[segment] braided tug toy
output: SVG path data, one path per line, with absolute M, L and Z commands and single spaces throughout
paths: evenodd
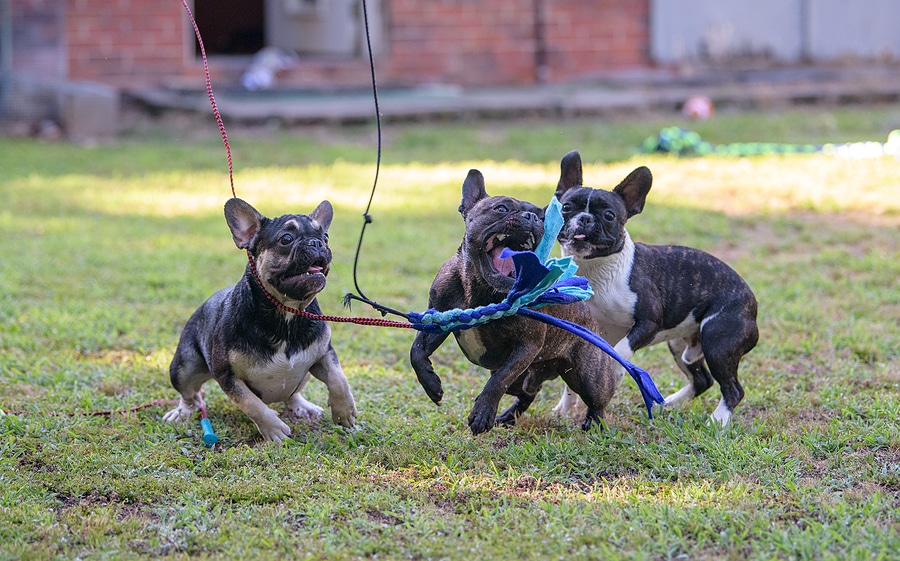
M 821 153 L 838 157 L 859 159 L 891 156 L 900 159 L 900 130 L 895 130 L 890 133 L 885 143 L 873 142 L 861 142 L 834 144 L 830 143 L 820 145 L 810 144 L 787 144 L 756 142 L 721 144 L 713 144 L 702 139 L 698 133 L 675 126 L 663 128 L 657 136 L 648 137 L 642 144 L 642 151 L 646 153 L 660 152 L 683 156 L 703 156 L 707 155 L 744 156 L 775 154 L 810 154 Z

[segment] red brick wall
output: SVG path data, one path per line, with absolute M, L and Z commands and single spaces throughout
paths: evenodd
M 529 83 L 534 81 L 534 0 L 391 0 L 385 4 L 388 25 L 386 36 L 389 41 L 385 63 L 387 76 L 397 82 L 418 83 L 440 82 L 470 85 L 487 85 Z
M 388 79 L 397 82 L 444 82 L 470 86 L 528 84 L 538 81 L 539 46 L 543 45 L 547 67 L 542 77 L 549 82 L 562 82 L 597 76 L 613 71 L 649 65 L 649 0 L 495 0 L 488 2 L 477 0 L 385 0 L 388 25 L 387 35 L 389 42 L 384 63 Z
M 186 20 L 182 4 L 176 0 L 156 1 L 128 0 L 67 0 L 66 34 L 68 50 L 68 73 L 70 78 L 92 80 L 119 86 L 129 86 L 164 83 L 168 77 L 180 75 L 186 70 L 193 57 L 185 31 Z
M 383 46 L 376 64 L 380 84 L 391 85 L 442 83 L 475 86 L 532 84 L 539 81 L 538 61 L 542 58 L 548 65 L 542 76 L 547 82 L 563 82 L 600 76 L 613 71 L 649 65 L 649 0 L 381 0 L 385 29 Z M 176 0 L 66 0 L 66 44 L 68 75 L 71 79 L 88 79 L 119 86 L 160 85 L 179 77 L 201 80 L 200 65 L 193 55 L 193 38 L 181 3 Z M 367 85 L 369 78 L 364 60 L 332 61 L 310 60 L 291 72 L 287 82 L 305 86 Z M 235 82 L 240 73 L 226 63 L 212 63 L 213 74 Z M 544 24 L 536 26 L 539 10 Z
M 546 0 L 546 32 L 548 52 L 549 81 L 554 82 L 583 79 L 625 69 L 645 67 L 650 64 L 649 41 L 649 0 Z

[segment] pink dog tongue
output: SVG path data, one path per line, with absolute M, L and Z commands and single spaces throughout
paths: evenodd
M 322 267 L 318 266 L 310 266 L 307 272 L 309 274 L 316 274 L 321 272 L 322 271 Z
M 514 264 L 512 258 L 501 258 L 500 255 L 505 247 L 501 246 L 491 250 L 490 254 L 494 268 L 500 273 L 506 276 L 514 276 Z

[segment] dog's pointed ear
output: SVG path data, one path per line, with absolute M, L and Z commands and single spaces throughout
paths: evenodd
M 458 209 L 464 219 L 477 202 L 488 196 L 486 192 L 484 178 L 481 172 L 476 169 L 471 169 L 468 174 L 462 186 L 462 200 Z
M 583 185 L 583 178 L 582 161 L 579 153 L 576 149 L 563 156 L 560 164 L 561 174 L 555 194 L 558 200 L 564 193 L 573 187 Z
M 629 218 L 642 212 L 648 192 L 649 193 L 652 183 L 652 175 L 650 171 L 647 167 L 641 166 L 630 173 L 613 191 L 621 196 L 625 204 Z
M 226 221 L 232 233 L 235 244 L 239 249 L 247 249 L 251 247 L 254 240 L 261 228 L 265 217 L 248 203 L 238 198 L 231 198 L 226 202 L 224 210 Z
M 328 200 L 324 200 L 310 213 L 309 217 L 327 232 L 333 219 L 333 214 L 334 214 L 332 205 Z

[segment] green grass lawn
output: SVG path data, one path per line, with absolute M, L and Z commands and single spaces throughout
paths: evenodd
M 0 410 L 28 413 L 0 415 L 0 559 L 105 559 L 179 557 L 349 559 L 897 559 L 900 543 L 900 167 L 894 159 L 846 160 L 821 156 L 686 159 L 633 153 L 642 140 L 678 118 L 650 117 L 630 119 L 386 125 L 383 164 L 359 268 L 359 283 L 368 296 L 400 310 L 423 310 L 436 269 L 457 247 L 464 228 L 456 208 L 467 169 L 480 168 L 491 194 L 508 194 L 544 205 L 555 190 L 560 156 L 574 148 L 583 153 L 586 183 L 609 189 L 637 165 L 648 165 L 656 177 L 646 209 L 628 225 L 636 241 L 697 246 L 724 259 L 745 277 L 759 300 L 760 343 L 741 364 L 746 396 L 727 429 L 706 425 L 719 397 L 717 386 L 685 407 L 666 410 L 649 422 L 634 382 L 626 378 L 608 410 L 608 430 L 583 433 L 573 421 L 551 416 L 562 382 L 549 383 L 517 426 L 473 437 L 466 427 L 467 412 L 487 377 L 448 342 L 434 357 L 446 391 L 442 406 L 433 405 L 416 382 L 406 356 L 415 332 L 335 324 L 333 340 L 359 405 L 359 429 L 347 432 L 325 419 L 318 428 L 294 426 L 294 437 L 281 446 L 262 443 L 252 422 L 211 382 L 205 387 L 211 421 L 221 441 L 212 449 L 203 446 L 198 421 L 178 427 L 161 422 L 164 406 L 105 417 L 79 413 L 123 409 L 178 397 L 168 382 L 168 367 L 183 323 L 208 294 L 239 279 L 247 259 L 233 244 L 221 211 L 230 194 L 224 150 L 213 120 L 140 124 L 116 145 L 87 147 L 19 140 L 0 141 Z M 341 297 L 353 289 L 353 255 L 374 173 L 375 135 L 370 127 L 281 130 L 231 129 L 237 194 L 264 213 L 309 212 L 325 197 L 337 208 L 330 235 L 335 261 L 320 303 L 327 314 L 378 316 L 361 305 L 342 310 Z M 711 141 L 829 142 L 883 139 L 900 124 L 900 109 L 878 107 L 719 115 L 695 129 Z M 640 351 L 633 360 L 652 374 L 664 395 L 683 383 L 663 346 Z M 324 406 L 324 385 L 311 381 L 306 396 Z

